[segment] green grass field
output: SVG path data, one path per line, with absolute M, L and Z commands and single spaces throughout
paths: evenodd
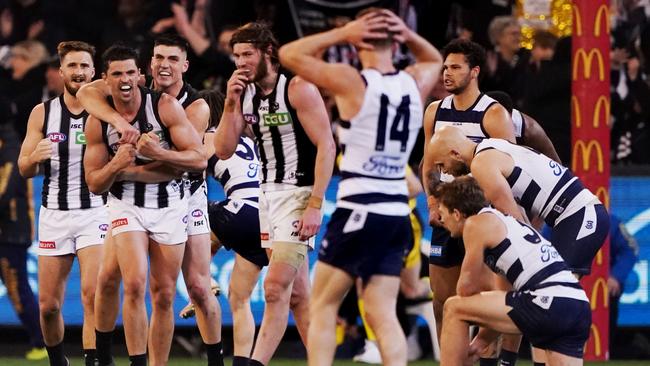
M 0 365 L 5 366 L 45 366 L 49 363 L 45 360 L 36 362 L 34 361 L 29 361 L 19 358 L 8 358 L 0 357 Z M 647 366 L 650 361 L 610 361 L 606 362 L 585 362 L 585 365 L 631 366 Z M 204 366 L 206 361 L 194 358 L 175 358 L 169 361 L 169 366 Z M 306 360 L 275 359 L 270 364 L 274 366 L 291 366 L 306 365 Z M 334 365 L 341 366 L 361 366 L 365 364 L 355 363 L 350 360 L 336 360 Z M 439 364 L 428 360 L 423 360 L 411 363 L 408 365 L 421 366 L 434 366 Z M 128 359 L 119 357 L 116 361 L 117 366 L 128 365 Z M 83 361 L 80 359 L 71 359 L 71 366 L 83 366 Z M 530 366 L 533 364 L 528 361 L 519 361 L 516 365 L 525 366 Z M 224 361 L 226 365 L 231 365 L 231 358 Z

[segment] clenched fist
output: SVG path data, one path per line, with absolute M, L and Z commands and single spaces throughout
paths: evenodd
M 118 170 L 118 171 L 126 168 L 132 165 L 135 161 L 136 152 L 134 147 L 130 144 L 121 144 L 111 162 Z
M 40 140 L 35 149 L 31 154 L 30 158 L 33 162 L 40 163 L 44 162 L 46 160 L 51 158 L 53 154 L 53 143 L 47 138 L 43 138 L 45 139 Z

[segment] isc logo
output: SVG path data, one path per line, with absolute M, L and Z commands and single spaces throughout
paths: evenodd
M 288 124 L 292 122 L 290 114 L 285 112 L 286 113 L 279 113 L 265 114 L 263 117 L 265 126 L 278 126 Z
M 65 134 L 58 132 L 52 132 L 47 135 L 47 138 L 53 143 L 58 143 L 66 141 L 67 137 Z

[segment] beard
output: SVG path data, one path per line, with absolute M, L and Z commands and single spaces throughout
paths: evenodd
M 470 82 L 470 76 L 468 73 L 467 77 L 462 80 L 458 85 L 458 86 L 447 89 L 445 90 L 450 93 L 454 95 L 457 95 L 463 93 L 467 88 Z
M 64 85 L 65 89 L 67 90 L 69 94 L 76 97 L 76 93 L 78 92 L 79 88 L 74 86 L 67 82 L 65 82 Z
M 257 82 L 261 80 L 267 76 L 268 72 L 268 68 L 264 58 L 261 58 L 259 64 L 258 64 L 254 74 L 252 82 Z
M 465 163 L 461 161 L 456 161 L 449 169 L 449 174 L 450 174 L 455 177 L 458 177 L 470 174 L 470 170 L 469 166 Z

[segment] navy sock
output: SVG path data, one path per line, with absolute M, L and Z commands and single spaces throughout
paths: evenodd
M 251 366 L 265 366 L 264 364 L 257 360 L 251 358 L 249 359 L 248 360 L 248 365 Z
M 502 350 L 499 356 L 500 362 L 500 366 L 515 366 L 518 356 L 519 355 L 515 352 L 510 351 L 503 349 Z
M 130 366 L 145 366 L 147 365 L 147 361 L 146 354 L 139 354 L 141 355 L 137 355 L 129 356 L 130 364 Z
M 545 366 L 545 363 L 543 362 L 535 362 L 534 361 L 533 366 Z
M 249 359 L 248 357 L 238 356 L 233 356 L 233 361 L 232 366 L 248 366 Z
M 100 366 L 110 365 L 112 361 L 112 339 L 114 330 L 106 332 L 102 332 L 98 330 L 95 330 L 96 340 L 96 355 Z
M 95 366 L 96 356 L 96 350 L 94 349 L 84 349 L 83 352 L 84 362 L 85 366 Z
M 50 366 L 67 366 L 67 362 L 64 353 L 63 342 L 61 342 L 54 346 L 46 346 L 47 351 L 50 363 Z
M 215 344 L 205 344 L 207 352 L 208 366 L 224 366 L 223 357 L 222 346 L 222 342 L 219 342 Z
M 498 366 L 498 359 L 494 358 L 480 358 L 479 363 L 480 366 Z

